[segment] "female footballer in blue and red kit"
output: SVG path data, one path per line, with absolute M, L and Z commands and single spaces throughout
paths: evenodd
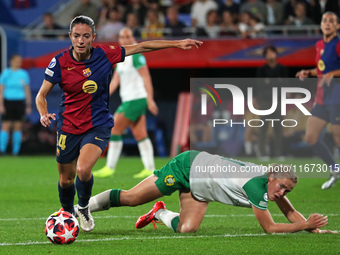
M 340 39 L 337 34 L 337 30 L 339 29 L 339 24 L 337 15 L 331 12 L 327 12 L 323 14 L 321 24 L 321 29 L 323 33 L 323 39 L 316 43 L 316 68 L 308 70 L 302 70 L 295 75 L 302 80 L 311 76 L 318 76 L 318 83 L 316 96 L 314 106 L 312 110 L 312 116 L 308 117 L 306 132 L 306 140 L 313 150 L 330 168 L 331 172 L 330 179 L 322 185 L 322 189 L 327 189 L 333 187 L 339 176 L 339 166 L 334 159 L 329 149 L 320 138 L 320 135 L 327 123 L 331 123 L 331 127 L 334 140 L 338 147 L 340 146 L 340 79 L 332 79 L 333 77 L 340 76 Z
M 113 118 L 108 109 L 109 99 L 109 86 L 114 64 L 124 61 L 125 56 L 156 50 L 174 47 L 186 50 L 194 47 L 198 48 L 203 42 L 189 39 L 178 41 L 151 41 L 122 47 L 109 45 L 100 45 L 93 49 L 91 45 L 96 37 L 94 21 L 90 18 L 85 16 L 78 16 L 71 21 L 69 36 L 72 42 L 72 47 L 54 57 L 45 71 L 45 78 L 36 98 L 36 105 L 41 117 L 41 124 L 46 127 L 51 125 L 51 119 L 56 120 L 56 113 L 48 113 L 46 97 L 57 82 L 63 91 L 59 112 L 57 142 L 57 163 L 59 174 L 58 188 L 60 201 L 64 210 L 73 213 L 73 208 L 75 192 L 77 190 L 79 210 L 79 217 L 81 228 L 85 231 L 91 231 L 94 227 L 94 222 L 88 207 L 89 200 L 91 196 L 93 183 L 92 169 L 108 143 L 113 125 Z M 77 180 L 74 186 L 74 180 L 77 173 Z

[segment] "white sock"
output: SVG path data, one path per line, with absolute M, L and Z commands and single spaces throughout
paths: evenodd
M 172 229 L 176 232 L 177 230 L 178 229 L 173 229 L 172 223 L 172 220 L 180 215 L 178 214 L 180 213 L 175 213 L 166 209 L 160 209 L 156 212 L 155 217 L 158 220 L 162 220 L 162 221 L 165 225 L 171 229 Z M 175 227 L 177 228 L 177 226 Z
M 110 208 L 110 197 L 111 189 L 106 191 L 105 191 L 95 196 L 90 198 L 89 204 L 90 212 L 93 212 L 107 210 Z
M 142 161 L 145 169 L 152 171 L 156 170 L 155 169 L 154 160 L 154 153 L 152 144 L 149 138 L 147 136 L 146 138 L 138 142 L 138 146 Z
M 119 141 L 110 141 L 109 144 L 109 148 L 107 154 L 107 161 L 106 166 L 112 169 L 115 169 L 119 158 L 122 150 L 123 145 L 123 141 L 121 140 Z

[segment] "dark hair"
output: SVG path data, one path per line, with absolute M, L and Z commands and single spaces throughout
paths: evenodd
M 94 22 L 90 17 L 82 15 L 78 16 L 77 16 L 71 21 L 70 26 L 70 32 L 72 32 L 73 27 L 77 24 L 85 24 L 89 26 L 92 30 L 92 35 L 95 34 L 95 26 Z
M 337 15 L 333 12 L 332 11 L 328 11 L 322 14 L 324 15 L 321 16 L 332 14 L 330 15 L 334 15 L 336 17 L 337 23 L 339 23 L 339 19 L 338 15 Z
M 12 60 L 17 57 L 21 57 L 22 56 L 17 53 L 13 53 L 15 54 L 11 55 L 10 60 Z
M 53 14 L 50 12 L 45 12 L 43 16 L 45 17 L 48 16 L 53 17 Z
M 269 50 L 270 50 L 276 53 L 277 54 L 278 53 L 276 47 L 272 45 L 270 45 L 266 46 L 263 50 L 263 55 L 265 58 L 268 51 Z
M 114 12 L 119 13 L 119 11 L 117 7 L 113 7 L 109 9 L 106 14 L 106 19 L 109 19 L 110 17 L 111 12 Z

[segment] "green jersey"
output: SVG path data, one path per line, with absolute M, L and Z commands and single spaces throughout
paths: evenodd
M 227 204 L 236 206 L 249 207 L 254 206 L 259 209 L 263 210 L 267 210 L 268 195 L 267 194 L 267 186 L 266 167 L 247 162 L 240 161 L 229 158 L 225 158 L 218 155 L 214 155 L 204 152 L 200 152 L 192 162 L 190 170 L 190 189 L 194 197 L 200 201 L 208 201 L 206 202 L 216 201 Z

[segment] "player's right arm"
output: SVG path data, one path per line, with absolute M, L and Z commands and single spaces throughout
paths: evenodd
M 112 95 L 118 87 L 120 82 L 120 78 L 118 73 L 116 70 L 113 75 L 113 77 L 110 83 L 110 87 L 109 90 L 110 95 Z
M 51 119 L 55 120 L 56 118 L 56 114 L 54 113 L 48 113 L 47 103 L 46 99 L 48 94 L 49 94 L 53 87 L 52 83 L 46 80 L 44 80 L 35 100 L 36 102 L 37 109 L 40 115 L 40 120 L 41 124 L 45 127 L 47 127 L 51 125 Z
M 306 78 L 314 76 L 317 76 L 317 70 L 315 67 L 314 69 L 310 69 L 306 70 L 303 69 L 296 73 L 296 78 L 297 76 L 300 80 L 304 81 L 303 80 Z
M 308 220 L 304 220 L 299 222 L 289 223 L 275 223 L 269 211 L 267 210 L 263 210 L 259 209 L 254 206 L 252 206 L 255 215 L 260 224 L 266 233 L 290 233 L 297 232 L 303 230 L 308 230 L 317 229 L 322 227 L 328 224 L 327 216 L 324 216 L 316 213 L 311 215 Z

